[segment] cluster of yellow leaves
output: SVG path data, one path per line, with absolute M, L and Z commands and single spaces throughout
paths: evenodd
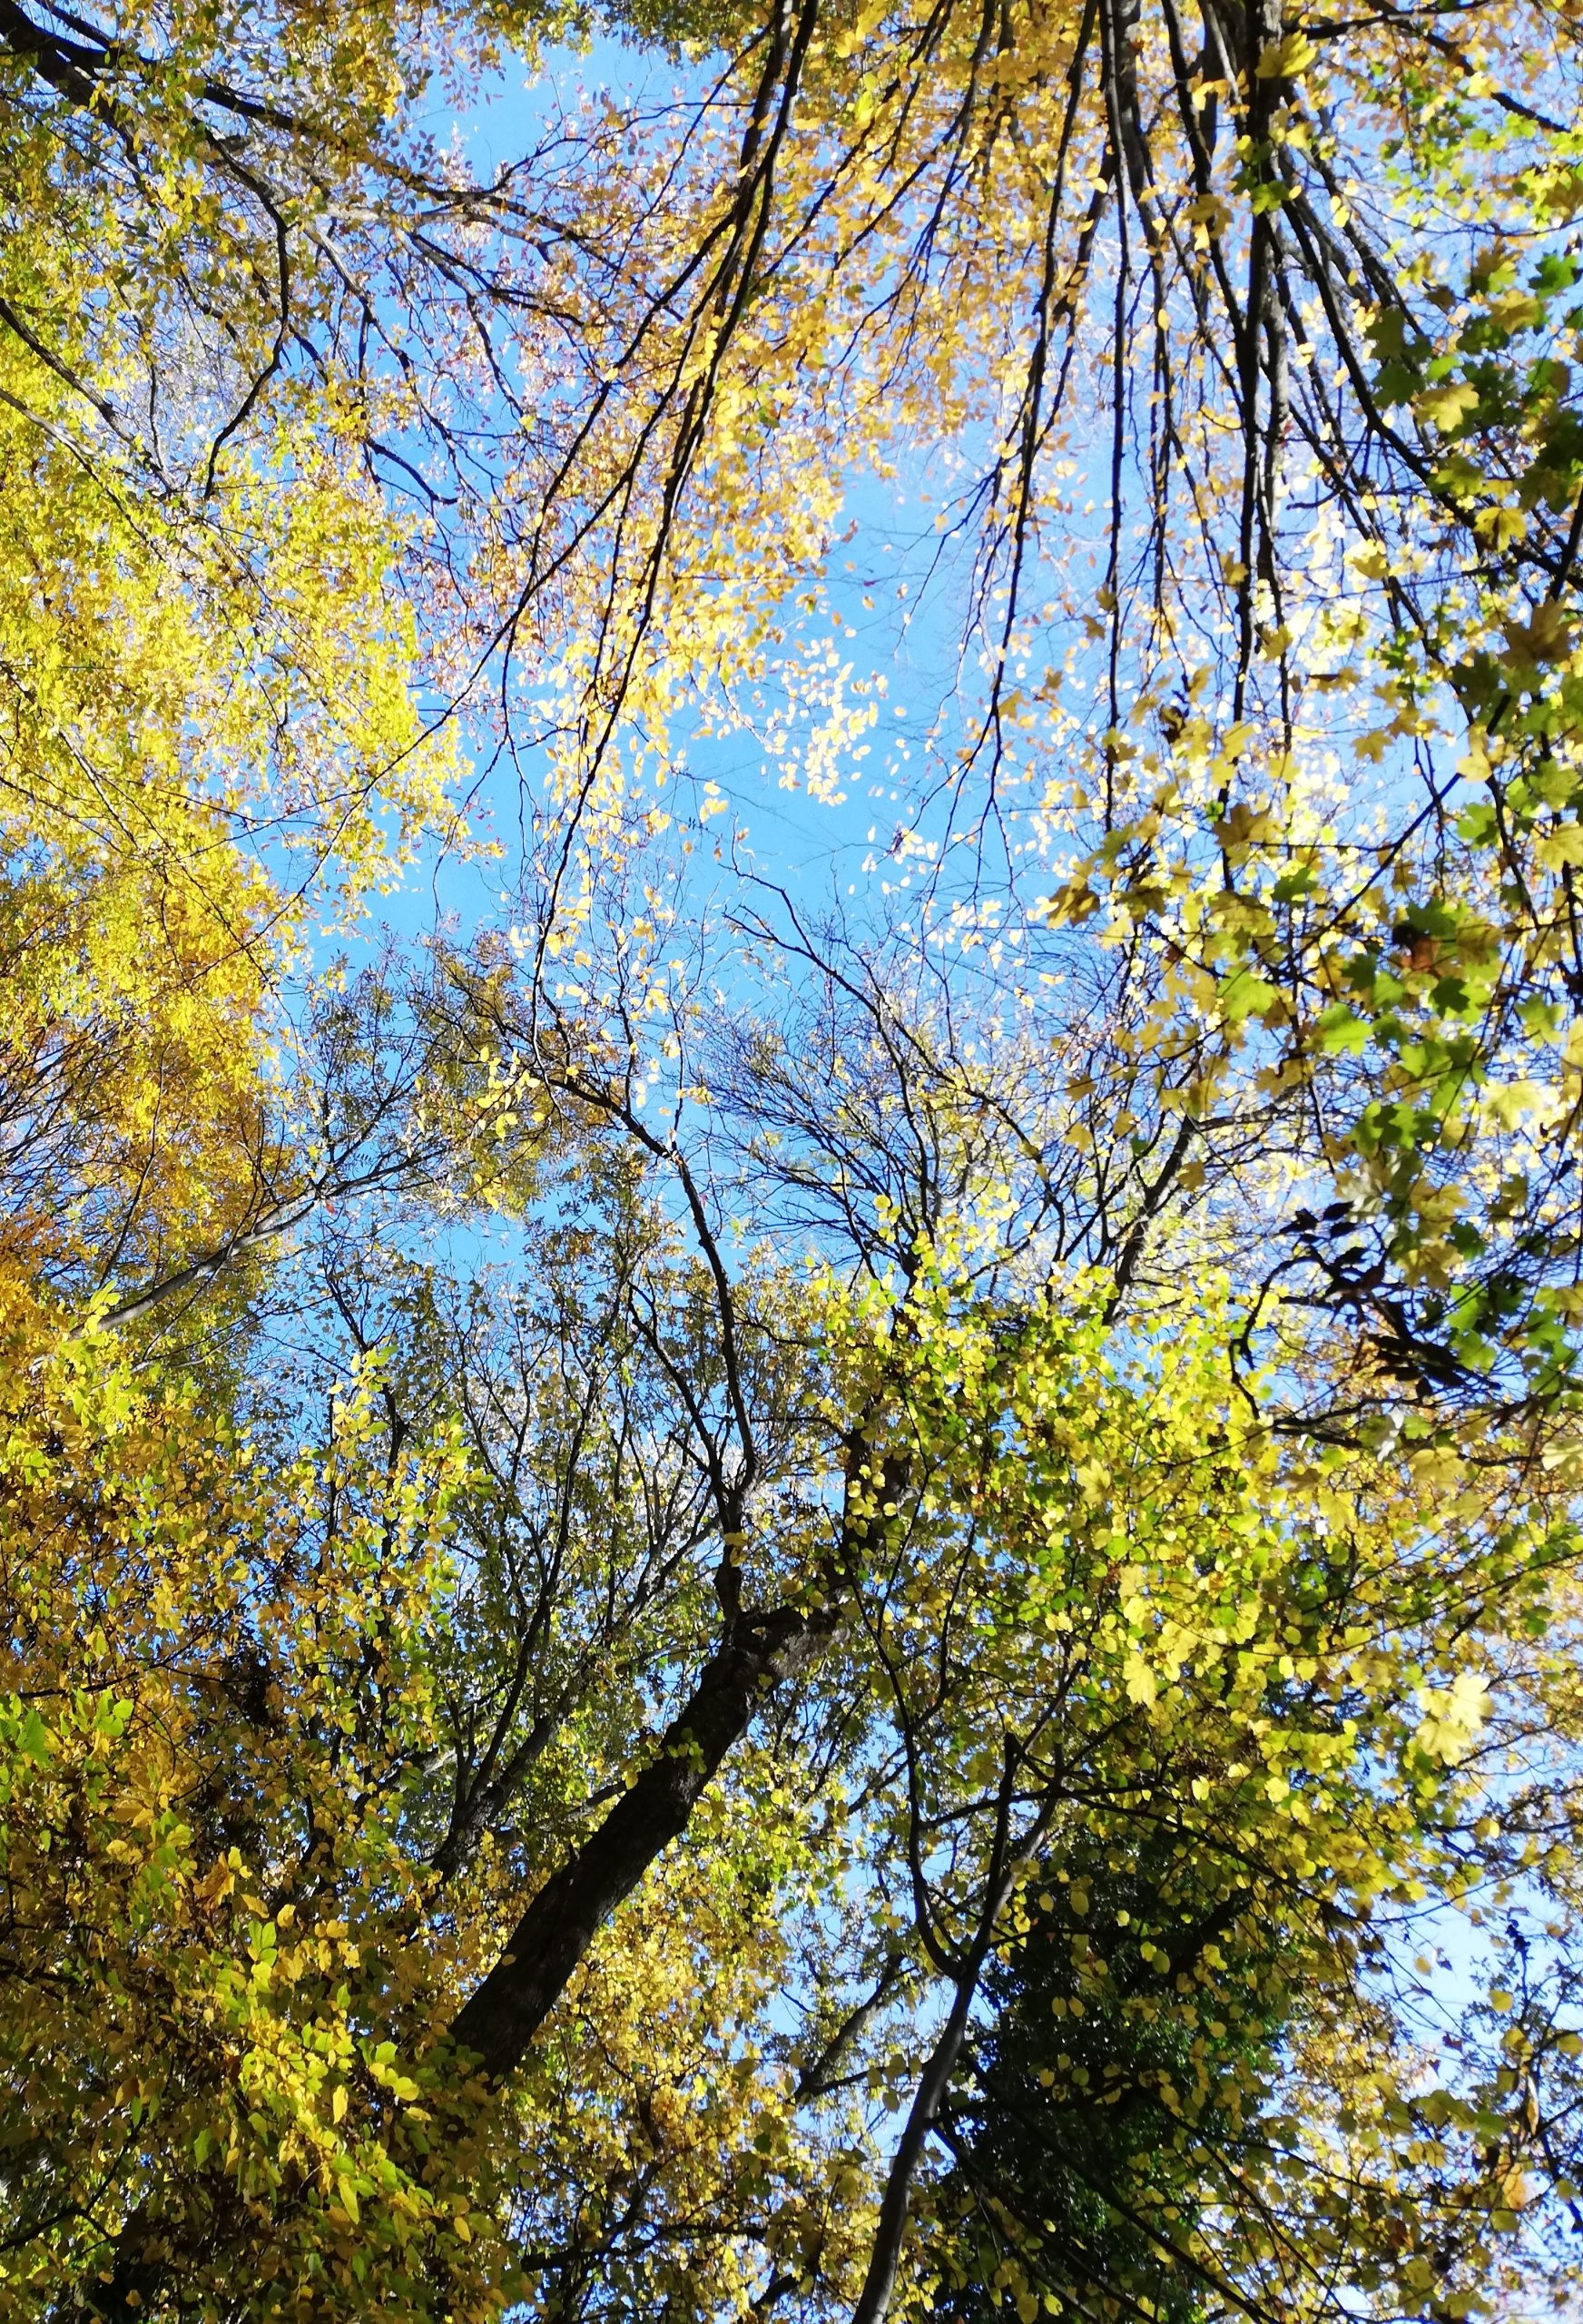
M 391 1829 L 387 1789 L 428 1710 L 412 1639 L 438 1589 L 438 1541 L 456 1462 L 446 1447 L 369 1477 L 368 1390 L 344 1403 L 332 1446 L 274 1476 L 261 1500 L 248 1447 L 199 1411 L 192 1390 L 149 1380 L 92 1326 L 63 1338 L 48 1313 L 8 1275 L 4 1312 L 5 1378 L 29 1384 L 25 1406 L 8 1399 L 0 1461 L 0 1581 L 7 1610 L 0 1702 L 4 1948 L 14 1967 L 0 2043 L 8 2232 L 0 2313 L 23 2319 L 70 2282 L 154 2304 L 168 2285 L 200 2309 L 225 2304 L 240 2266 L 260 2284 L 262 2312 L 290 2315 L 369 2297 L 460 2316 L 489 2309 L 500 2270 L 467 2221 L 475 2126 L 465 2087 L 427 2094 L 398 2051 L 424 2045 L 445 1999 L 445 1945 L 402 1945 L 422 1916 L 421 1884 Z M 334 1488 L 341 1518 L 326 1531 L 320 1497 Z
M 822 1896 L 831 1872 L 817 1837 L 793 1807 L 772 1754 L 751 1754 L 733 1769 L 725 1793 L 704 1803 L 678 1851 L 660 1864 L 570 1986 L 564 2008 L 532 2058 L 516 2098 L 518 2217 L 528 2251 L 540 2254 L 533 2290 L 541 2312 L 553 2314 L 576 2282 L 596 2277 L 602 2295 L 697 2318 L 743 2312 L 769 2273 L 803 2290 L 850 2300 L 860 2278 L 873 2222 L 872 2158 L 852 2108 L 820 2118 L 801 2106 L 773 2007 L 792 1963 L 789 1925 L 798 1895 Z M 641 2220 L 647 2232 L 626 2240 L 623 2230 Z

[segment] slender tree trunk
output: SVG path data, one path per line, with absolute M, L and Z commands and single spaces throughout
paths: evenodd
M 909 2211 L 913 2177 L 961 2048 L 976 1984 L 978 1963 L 959 1983 L 951 2012 L 921 2074 L 909 2115 L 888 2175 L 868 2270 L 850 2324 L 881 2324 L 889 2309 Z
M 889 2171 L 868 2269 L 850 2324 L 884 2324 L 891 2299 L 909 2210 L 912 2183 L 959 2055 L 983 1966 L 992 1947 L 996 1925 L 1013 1892 L 1020 1872 L 1046 1832 L 1057 1794 L 1053 1787 L 1047 1790 L 1037 1817 L 1011 1853 L 1010 1826 L 1016 1755 L 1008 1745 L 997 1809 L 996 1831 L 985 1895 L 972 1945 L 957 1968 L 951 2010 L 921 2073 L 909 2115 Z

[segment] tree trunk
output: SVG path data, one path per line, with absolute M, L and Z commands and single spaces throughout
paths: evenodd
M 728 1752 L 771 1695 L 806 1663 L 836 1625 L 833 1612 L 809 1615 L 786 1608 L 738 1619 L 727 1641 L 703 1666 L 691 1695 L 666 1731 L 657 1754 L 574 1856 L 553 1875 L 523 1913 L 499 1962 L 465 2004 L 449 2030 L 457 2045 L 476 2054 L 485 2078 L 497 2083 L 514 2069 L 600 1927 L 667 1845 L 683 1831 L 694 1806 Z

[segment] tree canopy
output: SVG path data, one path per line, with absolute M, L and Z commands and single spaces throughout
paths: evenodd
M 631 6 L 0 5 L 0 2324 L 300 2319 L 1075 2317 L 1086 2324 L 1453 2324 L 1575 2299 L 1583 2181 L 1583 1337 L 1582 18 L 1560 0 L 1451 0 L 1345 16 L 1229 0 L 634 0 Z

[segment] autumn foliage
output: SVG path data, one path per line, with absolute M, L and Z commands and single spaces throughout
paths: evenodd
M 166 2319 L 1063 2316 L 1099 2324 L 1480 2319 L 1575 2299 L 1583 2181 L 1583 18 L 1561 0 L 1326 16 L 1263 0 L 653 1 L 616 7 L 0 5 L 0 2324 Z

